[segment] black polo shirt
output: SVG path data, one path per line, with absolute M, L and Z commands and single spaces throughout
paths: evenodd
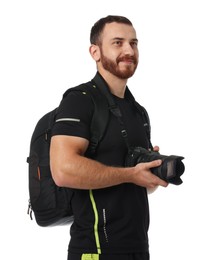
M 108 188 L 92 190 L 93 191 L 76 189 L 74 195 L 72 202 L 72 206 L 74 214 L 74 222 L 71 228 L 71 240 L 68 248 L 74 253 L 113 253 L 126 253 L 143 252 L 148 251 L 148 238 L 147 234 L 149 223 L 149 209 L 148 205 L 147 192 L 145 188 L 130 183 L 115 186 Z M 71 92 L 60 104 L 56 119 L 65 118 L 70 118 L 74 120 L 63 122 L 59 120 L 54 126 L 52 135 L 63 135 L 78 136 L 90 140 L 90 126 L 94 108 L 93 101 L 88 93 L 75 92 Z M 124 166 L 125 157 L 127 152 L 127 147 L 121 134 L 120 124 L 115 116 L 110 114 L 106 132 L 99 146 L 94 159 L 106 165 L 115 166 Z M 113 97 L 120 108 L 128 135 L 128 140 L 131 146 L 141 146 L 148 149 L 148 141 L 146 137 L 143 120 L 136 110 L 132 102 L 126 97 L 122 99 L 115 96 Z

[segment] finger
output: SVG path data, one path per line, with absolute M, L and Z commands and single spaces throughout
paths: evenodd
M 147 163 L 147 166 L 150 168 L 152 168 L 160 166 L 162 164 L 162 160 L 158 159 L 159 160 L 155 160 Z
M 168 183 L 157 176 L 153 174 L 152 173 L 153 177 L 153 184 L 154 182 L 155 186 L 159 186 L 166 187 L 168 186 Z
M 168 183 L 163 180 L 159 178 L 159 185 L 163 187 L 167 187 L 168 185 Z
M 159 146 L 154 146 L 153 149 L 153 151 L 158 152 L 159 152 L 160 149 Z

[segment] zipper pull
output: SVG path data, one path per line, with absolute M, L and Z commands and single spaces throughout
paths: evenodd
M 51 133 L 51 129 L 48 128 L 48 130 L 47 128 L 44 134 L 45 136 L 44 137 L 46 142 L 49 142 L 50 141 Z
M 33 209 L 32 211 L 32 206 L 30 200 L 29 201 L 28 207 L 27 214 L 30 215 L 30 219 L 33 220 L 32 213 Z

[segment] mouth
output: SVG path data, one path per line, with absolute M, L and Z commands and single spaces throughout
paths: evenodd
M 134 63 L 134 60 L 130 59 L 125 59 L 121 62 L 128 63 Z
M 130 64 L 135 64 L 136 62 L 134 58 L 127 58 L 126 57 L 119 59 L 118 62 L 121 62 L 129 65 Z

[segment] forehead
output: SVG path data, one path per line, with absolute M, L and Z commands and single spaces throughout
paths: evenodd
M 127 40 L 136 39 L 136 32 L 134 28 L 130 25 L 126 24 L 124 24 L 113 22 L 114 23 L 110 23 L 106 24 L 103 30 L 102 37 L 102 41 L 109 41 L 115 38 L 122 38 Z

